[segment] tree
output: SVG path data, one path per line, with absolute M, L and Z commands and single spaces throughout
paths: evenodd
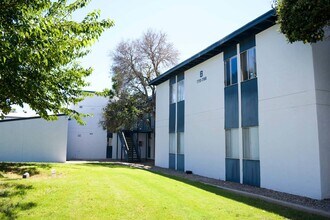
M 75 104 L 83 99 L 86 94 L 81 90 L 89 84 L 84 79 L 93 72 L 91 68 L 84 68 L 78 63 L 79 59 L 89 53 L 88 49 L 100 36 L 104 30 L 114 25 L 110 19 L 99 20 L 100 11 L 94 11 L 86 15 L 84 19 L 80 22 L 72 20 L 72 13 L 86 6 L 91 0 L 76 0 L 69 4 L 64 0 L 1 0 L 0 5 L 0 95 L 0 116 L 7 115 L 15 104 L 22 107 L 26 103 L 42 117 L 46 119 L 56 119 L 51 114 L 65 113 L 81 122 L 80 114 L 68 108 L 68 104 Z
M 125 40 L 120 42 L 112 54 L 112 58 L 113 64 L 111 68 L 112 79 L 113 83 L 112 94 L 110 98 L 109 103 L 105 109 L 103 126 L 109 130 L 115 132 L 121 129 L 132 129 L 139 120 L 143 120 L 147 114 L 154 116 L 155 104 L 155 94 L 156 90 L 155 86 L 149 85 L 150 81 L 161 74 L 164 69 L 175 65 L 178 59 L 178 51 L 174 48 L 173 44 L 168 42 L 166 33 L 149 30 L 139 39 L 133 40 Z
M 290 43 L 297 41 L 302 41 L 305 43 L 314 43 L 318 41 L 323 40 L 324 36 L 324 28 L 330 24 L 330 0 L 274 0 L 274 5 L 276 9 L 278 17 L 277 21 L 280 26 L 280 31 L 284 34 Z

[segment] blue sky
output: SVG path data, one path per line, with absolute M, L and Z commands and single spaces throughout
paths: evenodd
M 111 52 L 121 40 L 138 38 L 149 28 L 162 31 L 167 33 L 169 41 L 171 41 L 180 53 L 179 62 L 183 61 L 197 53 L 208 46 L 224 37 L 250 21 L 271 9 L 271 0 L 251 0 L 247 1 L 243 0 L 150 0 L 92 0 L 92 2 L 85 8 L 77 12 L 73 19 L 81 19 L 87 12 L 97 9 L 101 9 L 101 18 L 110 18 L 115 21 L 115 26 L 104 32 L 97 43 L 91 48 L 92 52 L 82 60 L 83 67 L 93 67 L 94 73 L 87 79 L 92 85 L 85 89 L 98 91 L 111 87 L 110 71 L 111 59 L 109 55 Z

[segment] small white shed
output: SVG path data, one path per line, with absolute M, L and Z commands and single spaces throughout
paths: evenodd
M 47 121 L 39 117 L 20 118 L 14 119 L 0 120 L 0 161 L 21 162 L 65 162 L 66 160 L 67 145 L 68 125 L 67 117 L 63 115 L 59 115 L 57 121 Z

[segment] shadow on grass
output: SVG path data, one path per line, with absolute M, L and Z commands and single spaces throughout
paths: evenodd
M 31 175 L 30 176 L 36 175 L 40 173 L 39 169 L 49 169 L 52 167 L 48 164 L 38 163 L 6 163 L 2 162 L 1 164 L 0 162 L 0 178 L 4 176 L 2 175 L 5 173 L 13 173 L 18 175 L 22 175 L 26 172 L 27 172 Z
M 23 198 L 23 197 L 27 192 L 27 191 L 33 189 L 32 185 L 28 185 L 10 182 L 0 182 L 0 217 L 10 219 L 15 219 L 20 211 L 23 211 L 28 210 L 36 206 L 36 203 L 30 202 L 13 202 L 13 198 L 18 196 Z
M 9 179 L 4 175 L 8 173 L 13 173 L 19 175 L 21 175 L 27 172 L 32 176 L 40 173 L 39 169 L 49 169 L 51 166 L 47 164 L 31 163 L 0 163 L 0 218 L 13 219 L 17 218 L 19 211 L 23 211 L 28 210 L 33 208 L 38 204 L 31 202 L 23 202 L 23 198 L 29 190 L 33 189 L 32 185 L 18 183 L 13 179 Z M 19 197 L 20 202 L 14 202 L 14 197 Z
M 327 218 L 299 211 L 286 207 L 264 201 L 264 200 L 257 199 L 239 195 L 225 190 L 220 189 L 216 187 L 205 184 L 195 181 L 190 180 L 180 177 L 170 175 L 162 173 L 149 170 L 145 170 L 145 171 L 181 182 L 198 188 L 225 198 L 237 201 L 237 202 L 245 204 L 260 209 L 279 215 L 287 219 L 299 220 L 304 219 L 327 219 Z M 91 166 L 99 166 L 111 168 L 122 168 L 124 167 L 132 169 L 139 169 L 134 167 L 117 164 L 107 163 L 87 163 L 80 165 Z

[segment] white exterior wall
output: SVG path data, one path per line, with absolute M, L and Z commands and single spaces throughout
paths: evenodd
M 63 116 L 59 116 L 57 121 L 49 121 L 39 118 L 24 119 L 9 121 L 0 121 L 0 161 L 15 162 L 66 162 L 67 138 L 67 134 L 68 126 L 67 117 Z
M 225 179 L 225 143 L 224 120 L 224 72 L 223 53 L 222 53 L 190 69 L 185 72 L 185 134 L 184 139 L 185 169 L 193 171 L 196 174 L 218 179 Z M 203 76 L 207 76 L 207 80 L 197 84 L 197 80 L 200 79 L 200 71 L 203 71 Z
M 106 159 L 107 137 L 107 132 L 102 127 L 99 123 L 102 118 L 102 112 L 107 103 L 108 99 L 104 97 L 94 96 L 93 97 L 89 97 L 84 100 L 77 105 L 72 108 L 82 113 L 92 114 L 92 116 L 84 118 L 86 125 L 80 125 L 74 120 L 69 120 L 68 137 L 68 159 Z
M 169 168 L 169 81 L 167 81 L 157 86 L 156 101 L 156 110 L 155 131 L 155 165 L 160 167 Z
M 321 178 L 322 198 L 330 198 L 330 134 L 329 136 L 330 130 L 330 64 L 329 60 L 330 56 L 330 44 L 329 31 L 328 34 L 327 40 L 316 44 L 312 44 L 314 66 L 315 76 L 316 102 L 317 108 L 318 128 L 319 138 L 320 156 Z
M 256 35 L 256 49 L 258 80 L 260 173 L 261 187 L 298 195 L 319 199 L 330 198 L 330 193 L 330 97 L 330 40 L 312 45 L 300 43 L 289 44 L 283 35 L 276 31 L 280 28 L 276 25 Z M 225 179 L 225 143 L 224 120 L 224 70 L 223 55 L 222 53 L 190 69 L 185 72 L 185 133 L 184 138 L 185 170 L 191 170 L 196 174 L 218 179 Z M 169 80 L 157 86 L 156 127 L 156 158 L 155 162 L 157 166 L 168 167 L 169 139 L 168 135 L 169 113 Z M 198 84 L 197 82 L 201 70 L 208 79 Z M 242 129 L 240 128 L 239 140 L 240 152 L 240 158 L 242 158 Z M 240 65 L 239 55 L 237 64 Z M 239 91 L 239 105 L 240 103 L 240 89 Z
M 261 187 L 309 197 L 318 199 L 322 198 L 321 193 L 318 132 L 317 115 L 317 111 L 316 106 L 312 48 L 309 44 L 297 43 L 289 44 L 283 35 L 278 32 L 278 26 L 276 25 L 256 35 L 256 48 L 258 79 L 259 107 L 259 135 L 260 157 Z

